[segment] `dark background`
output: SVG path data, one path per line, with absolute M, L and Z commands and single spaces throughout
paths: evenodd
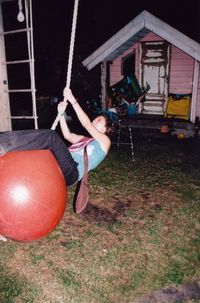
M 125 0 L 121 1 L 111 0 L 79 0 L 78 14 L 73 59 L 72 70 L 71 87 L 76 97 L 83 101 L 90 99 L 97 99 L 100 92 L 100 65 L 89 71 L 82 65 L 82 61 L 105 42 L 113 35 L 144 10 L 146 10 L 196 41 L 200 43 L 200 1 L 196 0 L 184 1 L 177 1 L 173 0 L 163 1 L 153 0 L 149 1 L 145 0 L 136 1 L 132 0 Z M 66 84 L 67 68 L 74 4 L 74 0 L 60 0 L 56 1 L 50 0 L 32 0 L 33 10 L 34 49 L 35 63 L 35 74 L 37 94 L 37 98 L 41 98 L 46 97 L 51 99 L 55 97 L 61 100 L 63 96 L 63 89 Z M 26 58 L 26 43 L 25 36 L 18 35 L 16 39 L 13 35 L 7 35 L 12 37 L 6 37 L 6 54 L 7 60 L 17 60 Z M 17 21 L 18 7 L 18 1 L 13 1 L 3 4 L 3 18 L 5 30 L 10 30 L 22 28 L 26 25 Z M 16 88 L 29 87 L 27 72 L 25 65 L 18 67 L 15 65 L 8 66 L 9 82 L 9 88 Z M 11 110 L 13 115 L 29 114 L 32 100 L 26 95 L 14 94 L 10 97 L 11 101 Z M 44 123 L 46 116 L 46 109 L 42 108 L 40 115 L 40 127 L 47 127 Z M 51 120 L 55 118 L 56 110 L 48 109 L 52 114 L 49 124 L 51 124 Z M 43 103 L 38 103 L 40 107 Z
M 200 42 L 200 32 L 199 28 L 200 24 L 200 5 L 198 0 L 182 1 L 169 0 L 167 1 L 144 1 L 125 0 L 121 1 L 109 0 L 103 0 L 99 1 L 95 0 L 79 0 L 79 6 L 76 33 L 74 53 L 72 75 L 72 84 L 78 92 L 87 93 L 92 97 L 95 93 L 99 81 L 97 68 L 88 72 L 80 63 L 97 48 L 135 17 L 145 9 L 198 42 Z M 44 92 L 59 95 L 66 83 L 66 75 L 73 11 L 74 0 L 63 0 L 55 1 L 49 0 L 37 1 L 33 1 L 34 30 L 35 44 L 37 87 L 40 93 Z

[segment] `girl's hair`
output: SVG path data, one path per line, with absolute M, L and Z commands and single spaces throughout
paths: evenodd
M 108 114 L 104 113 L 100 114 L 101 117 L 102 115 L 105 119 L 106 123 L 106 136 L 107 134 L 110 138 L 112 136 L 115 130 L 115 124 L 109 116 Z

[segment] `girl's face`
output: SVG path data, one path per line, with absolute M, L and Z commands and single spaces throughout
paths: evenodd
M 100 132 L 102 133 L 106 133 L 106 120 L 104 116 L 99 116 L 95 118 L 92 122 L 93 126 Z

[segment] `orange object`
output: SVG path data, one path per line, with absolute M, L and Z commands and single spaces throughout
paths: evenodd
M 183 133 L 179 133 L 177 136 L 179 140 L 181 140 L 185 138 L 185 135 Z
M 169 126 L 165 124 L 161 126 L 161 133 L 168 133 L 169 131 Z
M 33 151 L 16 151 L 10 152 L 0 158 L 0 234 L 11 239 L 21 242 L 28 242 L 39 239 L 48 234 L 55 228 L 60 221 L 65 211 L 67 199 L 67 190 L 65 180 L 58 164 L 52 153 L 48 150 L 35 150 Z

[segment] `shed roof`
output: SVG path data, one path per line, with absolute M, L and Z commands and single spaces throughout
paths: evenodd
M 144 10 L 124 27 L 114 35 L 101 46 L 97 49 L 81 63 L 89 70 L 96 66 L 99 63 L 103 61 L 112 61 L 115 59 L 146 35 L 147 33 L 152 32 L 158 35 L 165 40 L 169 42 L 178 48 L 190 55 L 197 60 L 200 61 L 200 44 L 174 28 L 145 10 Z

